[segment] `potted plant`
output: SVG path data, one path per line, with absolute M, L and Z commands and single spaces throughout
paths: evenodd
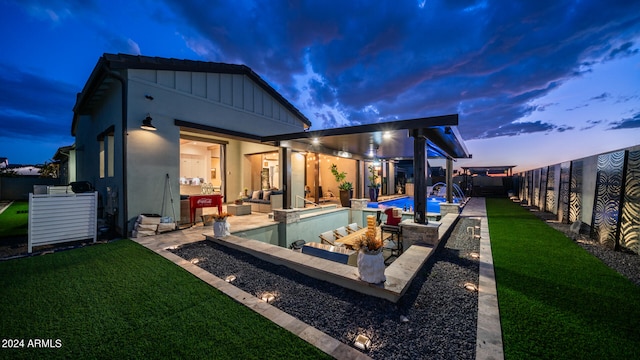
M 380 185 L 376 180 L 380 177 L 379 176 L 376 169 L 373 165 L 369 165 L 368 168 L 370 174 L 368 178 L 369 180 L 369 197 L 371 202 L 377 202 L 379 189 Z
M 342 207 L 350 207 L 350 199 L 352 198 L 353 186 L 351 182 L 345 181 L 346 176 L 346 172 L 339 172 L 336 164 L 332 164 L 330 169 L 335 179 L 338 184 L 338 188 L 340 191 L 340 199 Z
M 376 236 L 375 223 L 375 219 L 371 216 L 371 223 L 369 226 L 369 219 L 367 219 L 369 228 L 364 236 L 362 236 L 360 240 L 360 248 L 357 259 L 357 265 L 361 281 L 377 284 L 386 281 L 386 277 L 384 274 L 385 269 L 384 258 L 382 251 L 382 240 Z
M 213 226 L 214 237 L 221 237 L 225 236 L 230 235 L 230 227 L 227 221 L 226 222 L 227 217 L 232 216 L 226 212 L 221 212 L 212 216 L 214 221 Z

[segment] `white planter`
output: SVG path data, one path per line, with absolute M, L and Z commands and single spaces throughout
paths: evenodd
M 361 280 L 367 282 L 376 284 L 386 282 L 386 276 L 384 275 L 385 267 L 383 254 L 381 249 L 374 252 L 367 251 L 363 248 L 358 252 L 357 265 Z
M 225 236 L 230 235 L 230 228 L 229 224 L 225 221 L 214 221 L 213 226 L 214 237 L 221 237 Z

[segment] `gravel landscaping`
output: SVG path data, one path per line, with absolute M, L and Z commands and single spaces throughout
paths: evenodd
M 479 241 L 472 239 L 463 230 L 454 233 L 419 272 L 405 295 L 395 304 L 389 301 L 369 296 L 300 274 L 283 266 L 274 265 L 238 251 L 207 241 L 189 244 L 172 251 L 181 257 L 191 261 L 197 260 L 198 266 L 223 279 L 232 274 L 237 277 L 233 284 L 246 292 L 259 296 L 267 290 L 277 295 L 272 305 L 352 347 L 357 334 L 364 334 L 371 339 L 372 345 L 366 354 L 374 358 L 414 359 L 419 358 L 475 359 L 477 311 L 477 293 L 464 290 L 463 285 L 467 282 L 478 283 L 478 260 L 471 257 L 470 253 L 479 251 Z
M 477 294 L 463 289 L 463 283 L 470 282 L 478 284 L 478 261 L 469 254 L 479 252 L 479 241 L 473 239 L 462 229 L 455 229 L 451 235 L 417 275 L 407 292 L 397 304 L 353 291 L 322 281 L 311 278 L 282 266 L 274 265 L 241 252 L 207 241 L 190 244 L 174 250 L 176 254 L 188 260 L 198 259 L 197 265 L 222 279 L 232 274 L 238 278 L 232 283 L 237 287 L 258 297 L 265 291 L 273 292 L 276 297 L 272 305 L 352 347 L 357 334 L 363 334 L 371 338 L 372 344 L 366 354 L 374 358 L 414 359 L 419 358 L 444 358 L 475 359 L 477 316 Z M 566 235 L 587 251 L 640 287 L 640 256 L 624 251 L 613 251 L 582 234 L 570 234 L 569 225 L 551 221 L 555 215 L 532 210 L 535 215 Z

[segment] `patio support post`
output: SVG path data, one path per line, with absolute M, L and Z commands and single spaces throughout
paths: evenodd
M 292 181 L 291 176 L 291 160 L 292 152 L 290 148 L 286 147 L 282 149 L 282 169 L 285 170 L 280 172 L 285 175 L 283 182 L 283 189 L 282 189 L 284 193 L 283 198 L 283 209 L 292 209 L 291 189 L 291 185 Z
M 426 191 L 427 187 L 426 164 L 427 159 L 426 144 L 426 137 L 422 129 L 415 129 L 411 131 L 411 135 L 414 139 L 414 160 L 413 164 L 414 170 L 414 222 L 420 224 L 425 224 L 428 222 L 426 216 Z
M 320 198 L 319 194 L 320 180 L 319 174 L 320 172 L 319 163 L 320 165 L 319 157 L 319 153 L 312 153 L 314 158 L 313 162 L 314 176 L 314 202 L 319 205 Z
M 446 160 L 446 202 L 449 203 L 453 203 L 453 181 L 452 177 L 453 169 L 453 161 L 449 156 Z

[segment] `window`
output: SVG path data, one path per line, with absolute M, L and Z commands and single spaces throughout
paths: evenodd
M 100 174 L 100 178 L 104 178 L 105 176 L 105 162 L 104 139 L 103 139 L 99 141 L 99 162 Z
M 113 132 L 106 137 L 107 141 L 107 176 L 109 177 L 113 177 L 114 175 L 114 151 L 115 147 L 114 142 L 114 137 Z
M 105 176 L 110 177 L 114 177 L 115 161 L 115 148 L 114 129 L 113 125 L 98 135 L 97 139 L 99 143 L 99 170 L 100 178 L 104 178 Z

